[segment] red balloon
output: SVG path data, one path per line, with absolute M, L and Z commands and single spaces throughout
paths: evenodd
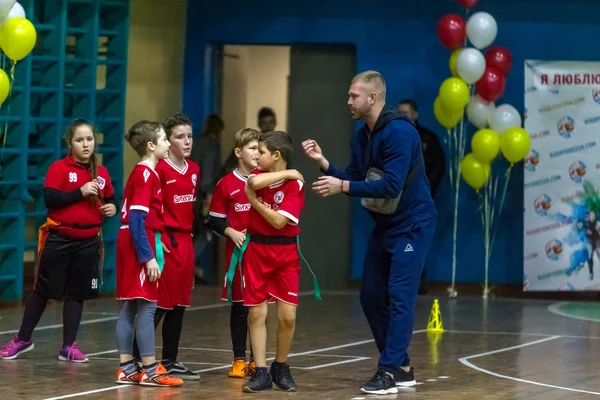
M 499 68 L 491 66 L 487 66 L 483 75 L 476 84 L 476 91 L 483 99 L 489 102 L 494 102 L 504 93 L 505 87 L 506 79 L 503 73 Z
M 480 1 L 478 0 L 458 0 L 458 3 L 465 8 L 470 8 L 477 4 Z
M 446 47 L 452 50 L 462 47 L 466 36 L 466 25 L 463 18 L 454 14 L 447 14 L 438 21 L 437 28 L 437 34 L 442 44 Z
M 509 73 L 512 67 L 512 56 L 509 50 L 505 47 L 495 46 L 488 49 L 485 54 L 486 65 L 496 67 L 503 72 L 504 76 L 508 76 Z

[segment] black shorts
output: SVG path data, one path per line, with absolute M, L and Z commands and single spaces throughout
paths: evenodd
M 34 291 L 45 297 L 58 300 L 64 299 L 69 300 L 83 300 L 94 299 L 98 297 L 99 276 L 99 255 L 100 239 L 97 235 L 89 239 L 77 240 L 69 239 L 50 232 L 47 237 L 45 244 L 38 258 L 37 274 L 34 283 Z

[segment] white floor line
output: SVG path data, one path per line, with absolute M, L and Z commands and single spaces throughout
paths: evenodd
M 230 307 L 230 304 L 226 302 L 223 302 L 214 304 L 201 306 L 190 307 L 185 311 L 195 311 L 211 309 L 226 307 Z M 114 321 L 118 319 L 118 313 L 113 316 L 107 317 L 81 321 L 80 325 L 87 325 L 101 323 L 110 321 Z M 61 329 L 63 326 L 63 324 L 52 324 L 54 325 L 49 325 L 37 327 L 33 330 L 35 332 L 43 330 L 56 329 Z M 0 335 L 11 334 L 18 333 L 18 329 L 10 330 L 0 331 Z M 308 292 L 302 292 L 298 294 L 299 297 L 311 295 L 315 292 L 310 291 Z
M 543 383 L 500 374 L 477 366 L 468 361 L 470 359 L 477 358 L 500 353 L 525 347 L 534 345 L 553 340 L 563 337 L 564 336 L 552 336 L 550 337 L 531 342 L 496 350 L 460 358 L 459 357 L 459 362 L 468 367 L 483 373 L 497 377 L 518 382 L 562 390 L 596 395 L 600 395 L 600 392 L 595 392 L 559 386 L 547 384 Z
M 207 348 L 185 347 L 180 346 L 178 350 L 191 350 L 195 351 L 216 352 L 221 352 L 230 353 L 233 351 L 230 349 L 223 349 Z M 365 356 L 345 355 L 334 355 L 328 354 L 326 355 L 316 354 L 307 355 L 307 356 L 320 357 L 344 358 L 348 358 L 348 359 L 364 357 Z M 265 352 L 268 354 L 275 354 L 275 352 Z M 156 346 L 156 348 L 162 348 L 162 346 Z
M 115 353 L 119 350 L 115 349 L 114 350 L 100 351 L 102 352 L 89 353 L 87 354 L 89 358 L 90 357 L 97 356 L 106 354 Z
M 90 395 L 99 393 L 112 390 L 127 388 L 133 387 L 133 385 L 117 385 L 115 386 L 107 387 L 99 389 L 92 390 L 84 392 L 75 393 L 61 396 L 48 398 L 44 399 L 45 400 L 58 400 L 76 397 Z

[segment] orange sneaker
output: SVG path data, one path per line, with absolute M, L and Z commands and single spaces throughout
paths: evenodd
M 117 373 L 116 384 L 127 384 L 131 385 L 135 384 L 139 384 L 142 376 L 142 371 L 136 367 L 133 371 L 128 374 L 125 372 L 123 368 L 119 368 Z
M 153 374 L 149 375 L 148 376 L 147 371 L 142 371 L 142 372 L 139 384 L 149 386 L 170 387 L 174 387 L 183 385 L 183 379 L 175 378 L 167 374 L 165 367 L 160 363 L 159 363 L 155 369 Z
M 256 370 L 256 363 L 253 361 L 251 361 L 248 365 L 247 372 L 247 376 L 252 376 L 255 374 Z
M 229 378 L 244 378 L 246 375 L 247 369 L 247 365 L 244 359 L 237 359 L 232 362 L 232 366 L 228 374 Z

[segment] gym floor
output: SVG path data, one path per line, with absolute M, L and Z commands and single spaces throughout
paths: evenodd
M 4 383 L 2 398 L 16 400 L 83 398 L 90 399 L 183 399 L 214 398 L 239 399 L 243 398 L 350 399 L 382 398 L 451 399 L 582 399 L 600 396 L 600 376 L 597 369 L 600 356 L 600 307 L 598 303 L 556 302 L 538 300 L 482 299 L 477 297 L 439 298 L 444 333 L 425 332 L 434 296 L 419 296 L 410 354 L 418 383 L 416 387 L 399 389 L 398 395 L 366 396 L 358 388 L 374 374 L 378 353 L 363 315 L 357 292 L 323 292 L 323 302 L 316 301 L 310 292 L 301 295 L 295 339 L 289 362 L 298 385 L 298 392 L 288 394 L 276 390 L 259 395 L 242 393 L 243 380 L 226 377 L 232 358 L 229 330 L 229 305 L 219 300 L 219 289 L 196 286 L 192 308 L 186 313 L 179 357 L 190 369 L 201 372 L 201 381 L 186 381 L 181 388 L 155 388 L 115 385 L 114 380 L 118 362 L 114 332 L 118 310 L 116 301 L 108 298 L 86 303 L 82 324 L 78 336 L 79 347 L 91 357 L 88 364 L 59 363 L 57 356 L 62 340 L 62 303 L 51 302 L 34 333 L 35 349 L 12 361 L 0 360 L 0 374 Z M 4 344 L 18 330 L 24 309 L 0 309 L 0 339 Z M 274 350 L 276 321 L 270 317 L 268 350 Z M 159 326 L 156 342 L 159 357 L 161 340 Z

